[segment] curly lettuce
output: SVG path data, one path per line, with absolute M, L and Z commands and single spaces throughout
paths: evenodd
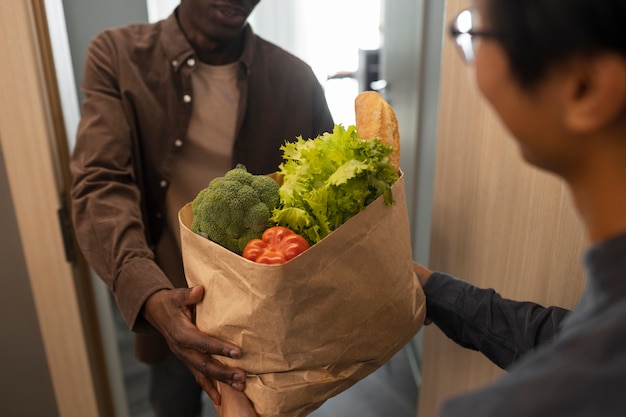
M 283 153 L 283 162 L 279 167 L 279 173 L 284 179 L 279 191 L 281 203 L 273 212 L 271 220 L 277 224 L 286 227 L 303 236 L 312 244 L 318 242 L 379 197 L 384 196 L 385 204 L 390 205 L 394 202 L 390 186 L 398 179 L 398 175 L 391 163 L 389 156 L 393 151 L 392 147 L 381 143 L 379 139 L 363 140 L 359 137 L 355 125 L 345 128 L 341 125 L 335 125 L 332 133 L 325 133 L 313 139 L 304 140 L 301 135 L 293 142 L 286 142 L 280 149 Z

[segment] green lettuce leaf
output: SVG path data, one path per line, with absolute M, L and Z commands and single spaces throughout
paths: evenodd
M 355 126 L 344 127 L 336 124 L 333 131 L 321 135 L 316 138 L 306 140 L 299 136 L 295 141 L 286 143 L 280 148 L 283 153 L 283 162 L 279 168 L 279 173 L 283 175 L 283 183 L 280 188 L 281 205 L 273 213 L 272 221 L 289 228 L 305 237 L 313 244 L 318 242 L 383 194 L 387 205 L 394 203 L 390 187 L 399 178 L 388 157 L 394 150 L 389 146 L 381 143 L 379 139 L 365 140 L 360 139 Z

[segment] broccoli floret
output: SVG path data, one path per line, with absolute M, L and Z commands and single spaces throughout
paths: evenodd
M 259 176 L 254 176 L 250 185 L 256 190 L 260 200 L 264 204 L 269 207 L 278 207 L 280 200 L 280 195 L 276 192 L 278 183 L 273 179 L 267 176 L 263 175 L 257 175 Z
M 261 238 L 263 232 L 270 226 L 270 218 L 273 211 L 279 204 L 279 186 L 277 182 L 267 176 L 250 174 L 242 164 L 229 171 L 222 177 L 216 178 L 210 182 L 208 187 L 200 191 L 192 203 L 192 209 L 194 217 L 191 227 L 192 231 L 207 238 L 236 253 L 241 255 L 246 244 L 254 238 Z
M 252 181 L 255 176 L 247 171 L 244 165 L 238 164 L 235 168 L 229 171 L 225 174 L 223 178 L 236 181 L 245 184 L 249 185 Z

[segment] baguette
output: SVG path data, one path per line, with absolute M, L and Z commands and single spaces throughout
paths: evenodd
M 375 138 L 379 138 L 381 142 L 391 146 L 394 150 L 390 155 L 391 162 L 397 172 L 400 173 L 400 137 L 398 123 L 395 113 L 392 108 L 379 93 L 372 91 L 366 91 L 359 94 L 355 100 L 355 111 L 357 132 L 362 139 L 367 140 Z

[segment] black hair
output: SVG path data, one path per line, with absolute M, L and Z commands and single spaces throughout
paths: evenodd
M 591 55 L 603 52 L 613 52 L 621 54 L 626 58 L 626 0 L 486 0 L 485 5 L 491 31 L 500 34 L 499 39 L 507 54 L 514 74 L 520 83 L 526 86 L 530 86 L 538 82 L 549 68 L 577 55 Z

